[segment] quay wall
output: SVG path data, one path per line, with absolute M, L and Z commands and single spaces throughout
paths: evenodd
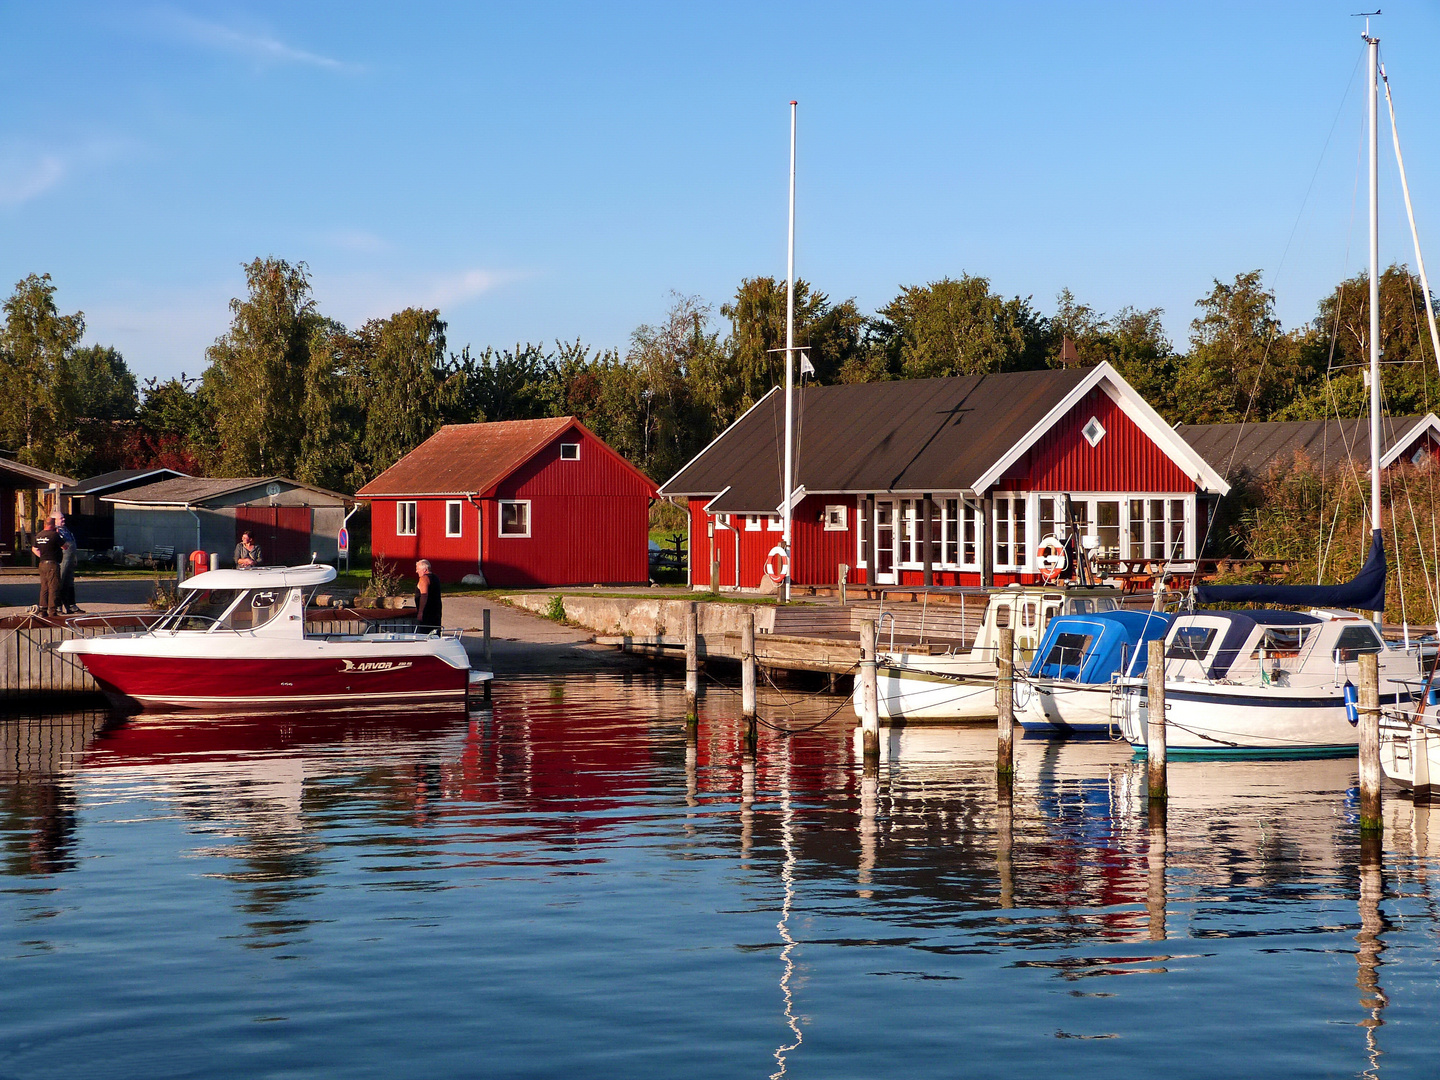
M 669 637 L 683 639 L 685 617 L 692 601 L 675 599 L 638 599 L 617 597 L 564 595 L 563 602 L 566 620 L 605 635 L 640 637 Z M 776 611 L 775 605 L 754 605 L 700 602 L 696 603 L 698 631 L 701 635 L 740 634 L 746 612 L 754 612 L 757 633 L 772 633 Z M 554 595 L 550 593 L 527 593 L 507 596 L 503 599 L 512 606 L 543 615 L 548 614 Z

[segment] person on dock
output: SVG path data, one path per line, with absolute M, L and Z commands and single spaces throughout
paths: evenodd
M 61 538 L 63 545 L 60 566 L 60 587 L 59 598 L 60 612 L 66 614 L 83 614 L 76 602 L 75 587 L 75 575 L 78 558 L 78 544 L 73 532 L 68 528 L 64 513 L 57 513 L 54 517 L 55 527 Z
M 40 592 L 36 613 L 44 618 L 60 614 L 60 568 L 63 552 L 63 541 L 55 526 L 54 517 L 46 518 L 44 529 L 35 536 L 31 551 L 37 560 L 40 578 Z
M 234 555 L 236 568 L 251 568 L 261 566 L 263 562 L 262 552 L 260 546 L 254 542 L 252 534 L 247 530 L 242 533 L 240 542 L 236 545 Z
M 442 604 L 440 587 L 432 572 L 430 560 L 420 559 L 415 565 L 418 580 L 415 598 L 417 630 L 424 632 L 442 629 Z

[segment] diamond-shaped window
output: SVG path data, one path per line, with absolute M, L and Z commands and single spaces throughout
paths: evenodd
M 1083 435 L 1091 447 L 1095 447 L 1105 435 L 1106 431 L 1098 419 L 1092 416 L 1082 430 Z

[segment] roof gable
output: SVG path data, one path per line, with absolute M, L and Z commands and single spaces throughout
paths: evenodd
M 1323 471 L 1341 462 L 1360 462 L 1368 468 L 1369 448 L 1369 418 L 1354 418 L 1300 421 L 1281 421 L 1193 425 L 1179 425 L 1175 430 L 1219 472 L 1231 476 L 1263 476 L 1274 462 L 1290 463 L 1298 452 L 1303 452 Z M 1432 412 L 1423 416 L 1383 417 L 1381 423 L 1382 468 L 1394 463 L 1427 431 L 1440 434 L 1440 418 Z
M 653 482 L 573 416 L 529 420 L 447 425 L 357 492 L 357 497 L 366 499 L 437 495 L 485 495 L 566 432 L 578 429 L 593 445 L 643 481 L 653 491 Z
M 1208 490 L 1226 490 L 1223 480 L 1138 397 L 1108 364 L 1089 369 L 1063 369 L 846 385 L 807 387 L 797 397 L 796 483 L 811 493 L 887 491 L 985 491 L 1088 391 L 1101 385 L 1164 452 Z M 714 506 L 721 511 L 773 511 L 780 503 L 783 436 L 783 395 L 771 392 L 659 490 L 665 495 L 725 495 Z
M 76 481 L 71 478 L 58 474 L 8 458 L 0 458 L 0 480 L 12 486 L 18 481 L 19 486 L 27 488 L 73 485 Z
M 112 490 L 121 486 L 139 487 L 142 481 L 157 482 L 163 479 L 186 478 L 189 474 L 166 467 L 115 470 L 87 478 L 64 490 L 65 495 L 90 495 Z
M 348 502 L 351 497 L 289 478 L 276 476 L 266 477 L 206 478 L 182 476 L 131 489 L 114 495 L 101 496 L 101 501 L 109 503 L 142 506 L 195 506 L 233 494 L 273 483 L 282 484 L 291 490 L 297 489 L 316 493 L 341 502 Z

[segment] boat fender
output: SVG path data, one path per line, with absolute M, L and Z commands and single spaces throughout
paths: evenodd
M 1343 696 L 1345 704 L 1347 719 L 1352 726 L 1358 726 L 1358 690 L 1348 678 L 1343 688 Z

